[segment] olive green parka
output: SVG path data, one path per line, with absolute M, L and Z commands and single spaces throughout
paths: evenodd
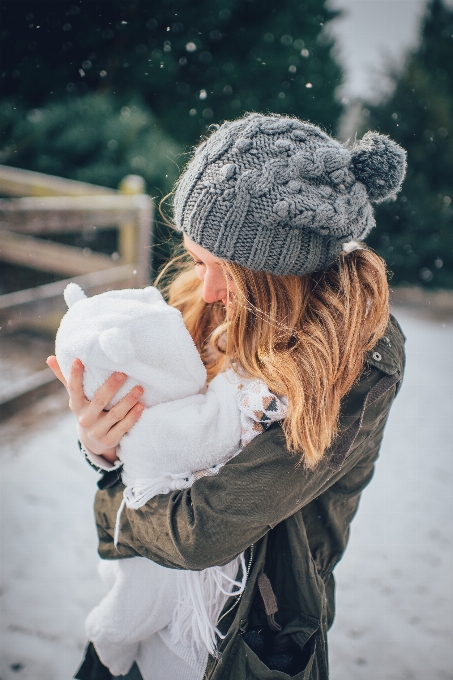
M 255 439 L 213 477 L 200 478 L 190 489 L 157 496 L 138 510 L 124 510 L 121 520 L 120 542 L 117 550 L 113 544 L 114 528 L 123 490 L 118 473 L 108 473 L 101 481 L 95 504 L 101 558 L 112 559 L 143 556 L 169 568 L 199 570 L 214 565 L 223 565 L 245 550 L 248 570 L 247 584 L 242 597 L 229 598 L 217 624 L 226 637 L 219 642 L 220 659 L 209 658 L 204 680 L 284 680 L 290 677 L 300 680 L 328 680 L 327 632 L 334 619 L 334 580 L 332 572 L 345 551 L 351 522 L 356 512 L 361 492 L 371 480 L 390 408 L 401 383 L 404 369 L 404 337 L 395 319 L 391 318 L 385 335 L 368 354 L 360 378 L 342 402 L 339 433 L 332 447 L 313 471 L 307 470 L 296 457 L 286 451 L 284 434 L 277 424 Z M 279 670 L 271 670 L 246 641 L 251 630 L 263 635 L 275 653 L 296 652 L 296 673 L 291 676 Z

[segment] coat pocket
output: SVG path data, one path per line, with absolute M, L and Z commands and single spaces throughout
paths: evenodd
M 304 649 L 304 665 L 295 675 L 291 675 L 285 672 L 268 667 L 247 644 L 244 640 L 242 640 L 243 650 L 241 650 L 245 657 L 245 662 L 246 674 L 244 680 L 288 680 L 292 677 L 292 680 L 309 680 L 316 654 L 316 638 L 312 637 L 307 643 Z

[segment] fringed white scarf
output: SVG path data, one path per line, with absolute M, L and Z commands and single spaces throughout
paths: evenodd
M 222 594 L 227 597 L 240 595 L 244 590 L 247 576 L 243 552 L 239 557 L 221 567 L 215 566 L 199 571 L 181 570 L 178 574 L 178 600 L 169 629 L 172 644 L 180 643 L 190 648 L 196 659 L 204 647 L 211 654 L 217 657 L 216 644 L 216 636 L 222 639 L 224 637 L 215 626 L 222 607 L 218 605 Z M 117 514 L 113 543 L 117 546 L 119 538 L 121 516 L 125 506 L 137 510 L 158 494 L 165 494 L 171 491 L 190 487 L 196 479 L 217 474 L 221 464 L 207 470 L 192 474 L 163 475 L 159 478 L 137 480 L 124 490 L 123 499 Z M 234 580 L 241 565 L 241 581 Z
M 173 620 L 169 627 L 170 638 L 174 645 L 179 643 L 190 648 L 196 659 L 205 648 L 213 656 L 218 657 L 216 636 L 223 640 L 225 636 L 215 627 L 224 602 L 231 596 L 238 596 L 244 592 L 247 576 L 244 556 L 242 552 L 239 557 L 222 567 L 215 566 L 197 572 L 184 570 L 178 572 L 178 601 L 173 614 Z M 241 580 L 235 580 L 239 564 L 241 568 Z

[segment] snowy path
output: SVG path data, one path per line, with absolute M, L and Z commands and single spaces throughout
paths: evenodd
M 24 434 L 14 433 L 20 426 L 19 415 L 0 428 L 1 456 L 1 624 L 0 680 L 70 680 L 81 659 L 85 642 L 83 624 L 86 614 L 104 592 L 97 574 L 96 538 L 92 510 L 97 475 L 83 460 L 76 445 L 75 420 L 67 410 L 67 397 L 46 399 L 58 410 L 56 414 L 32 418 Z M 7 430 L 5 444 L 2 430 Z M 35 429 L 34 436 L 28 434 Z
M 408 367 L 405 383 L 391 415 L 375 479 L 364 495 L 353 527 L 347 555 L 337 569 L 337 618 L 330 636 L 331 680 L 453 680 L 453 550 L 452 489 L 453 477 L 453 323 L 416 318 L 414 313 L 401 310 L 397 314 L 408 339 Z M 66 397 L 52 396 L 25 416 L 18 416 L 0 427 L 1 493 L 1 621 L 0 680 L 70 680 L 80 660 L 84 644 L 83 621 L 88 610 L 104 592 L 96 574 L 96 542 L 91 509 L 96 476 L 82 460 L 76 448 L 73 418 L 66 413 Z
M 392 410 L 374 479 L 363 495 L 357 516 L 352 525 L 350 544 L 343 560 L 337 567 L 337 616 L 330 637 L 331 680 L 451 680 L 453 676 L 453 338 L 453 324 L 416 319 L 414 315 L 400 310 L 396 313 L 407 338 L 407 368 L 404 384 Z

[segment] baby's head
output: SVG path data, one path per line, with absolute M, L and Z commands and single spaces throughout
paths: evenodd
M 84 392 L 88 399 L 92 398 L 95 392 L 114 371 L 121 371 L 128 375 L 127 381 L 117 393 L 111 404 L 117 403 L 134 385 L 140 384 L 144 389 L 142 401 L 146 407 L 196 394 L 204 387 L 206 380 L 206 371 L 191 337 L 185 326 L 180 312 L 166 304 L 160 292 L 154 287 L 110 291 L 88 298 L 77 284 L 71 283 L 66 288 L 64 294 L 68 309 L 60 324 L 56 339 L 56 356 L 64 377 L 68 378 L 72 362 L 78 357 L 84 365 Z

